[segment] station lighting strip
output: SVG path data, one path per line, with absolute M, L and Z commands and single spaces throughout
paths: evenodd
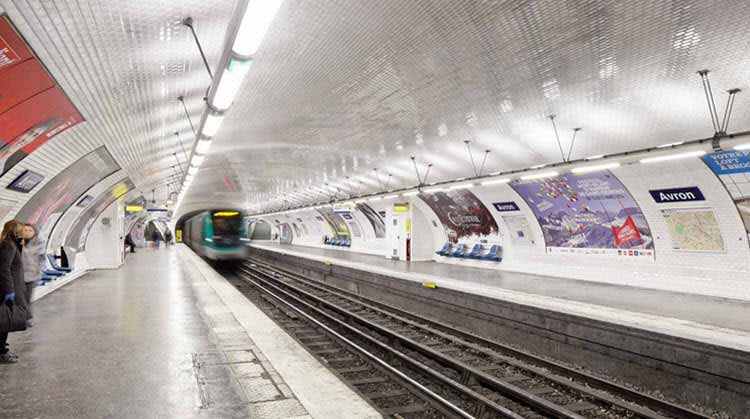
M 284 0 L 239 0 L 236 6 L 227 30 L 224 52 L 220 61 L 221 72 L 213 79 L 207 98 L 207 104 L 200 121 L 197 138 L 188 161 L 188 170 L 182 181 L 182 185 L 173 210 L 176 215 L 183 199 L 190 187 L 211 146 L 213 137 L 218 133 L 226 111 L 230 108 L 241 86 L 253 63 L 253 58 L 281 5 Z
M 252 216 L 268 216 L 313 209 L 318 209 L 337 204 L 370 202 L 415 196 L 421 193 L 433 193 L 447 190 L 468 189 L 479 185 L 486 186 L 509 183 L 514 180 L 512 175 L 520 175 L 519 180 L 536 180 L 559 176 L 562 171 L 568 171 L 575 174 L 583 174 L 616 168 L 629 164 L 647 164 L 691 158 L 700 157 L 709 152 L 706 148 L 706 143 L 710 144 L 714 137 L 690 141 L 672 143 L 645 149 L 609 155 L 598 155 L 571 162 L 564 162 L 553 164 L 536 165 L 529 168 L 506 172 L 496 172 L 485 176 L 477 177 L 472 181 L 466 183 L 466 178 L 452 180 L 362 196 L 303 206 L 286 210 L 254 214 Z M 721 140 L 731 141 L 727 146 L 739 151 L 750 150 L 750 142 L 741 143 L 740 140 L 750 136 L 750 131 L 744 131 L 723 136 Z M 592 165 L 591 161 L 609 161 Z M 560 171 L 548 170 L 552 167 L 559 168 Z

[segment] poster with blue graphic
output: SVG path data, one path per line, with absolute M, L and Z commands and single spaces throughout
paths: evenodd
M 568 173 L 551 178 L 514 182 L 510 185 L 528 204 L 541 226 L 548 252 L 654 257 L 652 234 L 645 218 L 638 204 L 620 181 L 609 170 L 579 175 Z
M 703 160 L 720 179 L 733 199 L 743 221 L 749 240 L 750 238 L 750 150 L 730 150 L 712 153 L 709 153 L 703 156 Z

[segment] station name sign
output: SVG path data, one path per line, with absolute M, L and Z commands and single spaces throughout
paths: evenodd
M 519 211 L 519 207 L 518 206 L 515 202 L 510 201 L 508 202 L 501 202 L 493 203 L 494 208 L 499 212 L 518 211 Z
M 661 189 L 655 190 L 649 190 L 649 192 L 657 204 L 658 203 L 686 202 L 699 201 L 704 201 L 705 197 L 704 196 L 698 187 L 684 187 L 682 188 Z

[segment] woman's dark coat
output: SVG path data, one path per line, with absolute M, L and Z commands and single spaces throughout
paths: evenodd
M 0 241 L 0 303 L 6 294 L 13 292 L 15 293 L 15 304 L 27 309 L 25 294 L 26 290 L 24 279 L 24 274 L 22 258 L 18 245 L 11 240 Z

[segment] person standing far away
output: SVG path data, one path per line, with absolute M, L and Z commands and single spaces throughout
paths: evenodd
M 0 234 L 0 296 L 3 304 L 16 305 L 28 310 L 25 294 L 26 290 L 24 279 L 23 264 L 21 252 L 22 248 L 24 224 L 14 220 L 6 222 Z M 7 343 L 8 333 L 0 333 L 0 363 L 14 363 L 18 361 L 17 355 L 11 352 Z
M 31 306 L 32 293 L 41 278 L 41 273 L 42 267 L 45 263 L 45 243 L 37 237 L 36 228 L 30 224 L 23 225 L 23 236 L 24 242 L 22 254 L 22 260 L 23 260 L 26 297 L 28 312 L 27 328 L 33 326 Z
M 135 253 L 135 244 L 132 238 L 131 233 L 128 233 L 125 238 L 125 245 L 129 247 L 130 253 Z
M 154 228 L 153 234 L 152 237 L 154 244 L 154 248 L 157 249 L 160 247 L 160 234 L 158 230 L 159 229 Z

